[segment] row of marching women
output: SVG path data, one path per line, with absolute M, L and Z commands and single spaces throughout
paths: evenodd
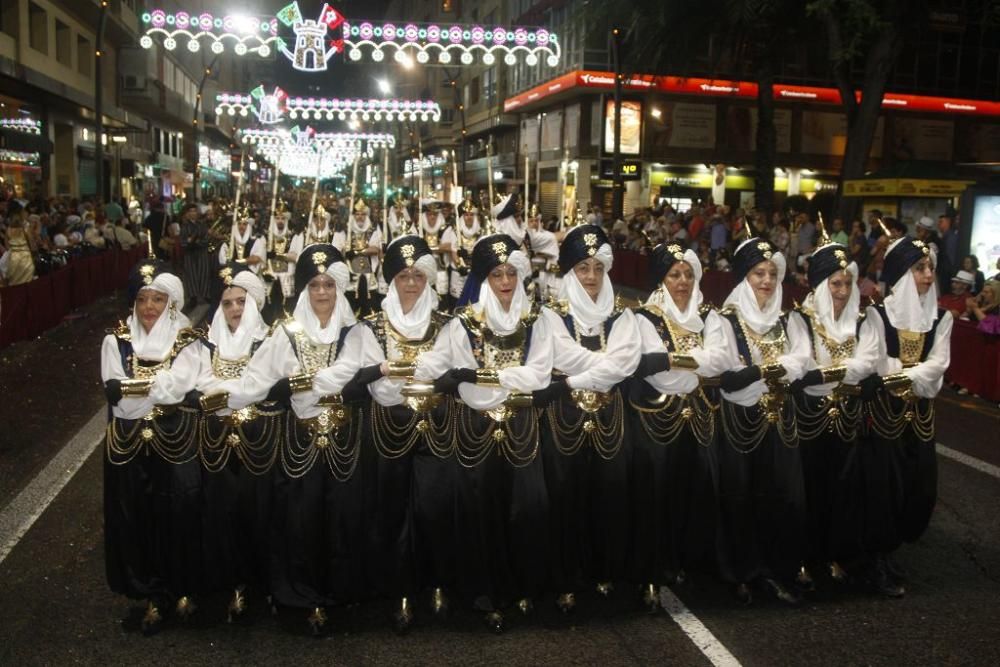
M 510 613 L 528 614 L 543 601 L 569 613 L 583 590 L 632 595 L 651 612 L 660 606 L 660 588 L 702 571 L 721 577 L 744 604 L 760 590 L 792 604 L 815 585 L 811 575 L 858 581 L 884 596 L 901 597 L 904 584 L 888 556 L 925 531 L 935 502 L 934 399 L 947 366 L 951 316 L 936 309 L 933 251 L 907 236 L 888 247 L 883 275 L 892 290 L 882 304 L 861 309 L 854 266 L 841 245 L 825 242 L 809 259 L 810 298 L 790 312 L 781 312 L 785 259 L 769 242 L 755 237 L 741 244 L 732 262 L 739 282 L 719 311 L 703 303 L 697 256 L 672 244 L 655 247 L 649 264 L 654 289 L 646 302 L 631 310 L 616 299 L 608 275 L 615 258 L 599 226 L 572 227 L 558 246 L 559 300 L 536 304 L 525 289 L 532 263 L 521 244 L 506 233 L 486 233 L 462 257 L 467 268 L 454 317 L 439 313 L 435 283 L 440 266 L 427 242 L 417 235 L 401 235 L 381 250 L 379 268 L 388 290 L 379 310 L 359 321 L 344 294 L 357 284 L 342 253 L 326 242 L 304 245 L 294 266 L 294 313 L 270 328 L 261 321 L 265 285 L 245 264 L 228 264 L 221 273 L 225 288 L 207 335 L 194 331 L 178 309 L 184 300 L 180 281 L 156 261 L 144 261 L 132 271 L 129 318 L 105 339 L 101 370 L 110 407 L 105 460 L 106 570 L 112 590 L 145 603 L 140 626 L 153 633 L 169 618 L 185 619 L 214 594 L 226 596 L 230 621 L 246 617 L 247 608 L 301 609 L 302 627 L 320 635 L 331 630 L 330 609 L 379 598 L 393 601 L 393 626 L 405 631 L 419 613 L 476 610 L 495 633 L 503 630 Z

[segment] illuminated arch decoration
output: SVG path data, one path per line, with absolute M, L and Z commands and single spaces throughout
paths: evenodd
M 311 127 L 301 128 L 297 126 L 289 130 L 257 129 L 246 129 L 240 130 L 241 139 L 243 143 L 263 148 L 270 147 L 308 149 L 314 147 L 324 150 L 332 149 L 357 150 L 363 145 L 368 148 L 395 148 L 395 136 L 389 133 L 364 133 L 346 132 L 318 133 Z
M 216 98 L 216 114 L 247 117 L 252 111 L 263 124 L 272 124 L 282 121 L 286 112 L 290 120 L 305 119 L 325 120 L 394 121 L 398 120 L 411 121 L 439 122 L 442 110 L 437 102 L 387 99 L 350 99 L 289 97 L 278 87 L 273 94 L 266 94 L 262 85 L 247 95 L 232 93 L 219 93 Z
M 561 58 L 561 49 L 556 34 L 544 28 L 377 21 L 347 19 L 327 3 L 317 19 L 304 19 L 297 2 L 292 2 L 272 17 L 233 15 L 219 16 L 203 13 L 196 16 L 185 12 L 168 13 L 160 8 L 143 14 L 144 32 L 139 42 L 145 49 L 154 46 L 154 36 L 162 36 L 164 49 L 172 50 L 178 47 L 178 38 L 186 39 L 188 51 L 197 52 L 206 41 L 214 54 L 224 53 L 228 42 L 236 54 L 241 56 L 252 53 L 265 58 L 276 52 L 282 53 L 296 69 L 307 72 L 324 72 L 334 54 L 345 52 L 350 61 L 360 61 L 367 56 L 373 62 L 381 62 L 388 56 L 399 62 L 446 65 L 456 63 L 470 65 L 477 61 L 488 66 L 501 61 L 509 67 L 522 62 L 531 67 L 543 62 L 550 67 L 557 66 Z M 295 42 L 289 42 L 278 33 L 282 27 L 291 28 Z
M 32 118 L 19 117 L 17 118 L 0 118 L 0 128 L 6 129 L 28 134 L 41 135 L 41 122 Z

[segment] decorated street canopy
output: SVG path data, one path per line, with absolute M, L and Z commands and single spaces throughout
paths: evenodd
M 300 119 L 335 120 L 440 121 L 441 109 L 437 102 L 432 101 L 387 99 L 345 99 L 290 96 L 278 86 L 267 92 L 263 86 L 259 86 L 248 94 L 223 92 L 216 95 L 216 114 L 247 117 L 252 111 L 261 124 L 269 125 L 281 122 L 287 118 L 293 120 Z
M 296 69 L 307 72 L 324 72 L 335 54 L 345 53 L 351 61 L 360 61 L 367 55 L 373 62 L 382 62 L 388 55 L 400 63 L 412 59 L 421 64 L 449 64 L 457 61 L 468 66 L 478 59 L 485 65 L 492 65 L 500 59 L 510 66 L 523 62 L 531 67 L 543 61 L 550 67 L 558 66 L 561 54 L 556 34 L 544 28 L 424 23 L 347 19 L 327 3 L 316 18 L 304 17 L 297 2 L 291 2 L 273 17 L 265 16 L 194 14 L 182 11 L 173 12 L 157 9 L 144 13 L 142 19 L 144 31 L 139 43 L 145 48 L 152 48 L 155 37 L 161 37 L 164 49 L 174 50 L 182 39 L 190 52 L 199 52 L 204 42 L 213 53 L 222 54 L 228 46 L 238 55 L 254 54 L 266 58 L 279 51 Z

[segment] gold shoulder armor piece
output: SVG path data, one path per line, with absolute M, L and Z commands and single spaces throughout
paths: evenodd
M 554 312 L 560 316 L 566 316 L 569 312 L 569 303 L 567 299 L 551 299 L 546 305 Z
M 714 309 L 711 303 L 703 302 L 699 308 L 699 315 L 706 315 Z
M 118 324 L 113 328 L 106 330 L 106 333 L 109 333 L 122 340 L 127 341 L 131 341 L 131 334 L 129 326 L 125 321 L 119 320 Z
M 206 335 L 204 331 L 194 328 L 184 328 L 179 330 L 175 342 L 175 349 L 180 350 L 194 342 L 202 339 Z
M 621 295 L 620 294 L 615 296 L 613 314 L 620 314 L 626 309 L 626 305 Z

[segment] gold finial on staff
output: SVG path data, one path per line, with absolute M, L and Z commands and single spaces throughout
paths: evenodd
M 821 212 L 817 212 L 817 222 L 819 230 L 819 247 L 823 247 L 834 243 L 827 233 L 824 222 L 823 217 Z

